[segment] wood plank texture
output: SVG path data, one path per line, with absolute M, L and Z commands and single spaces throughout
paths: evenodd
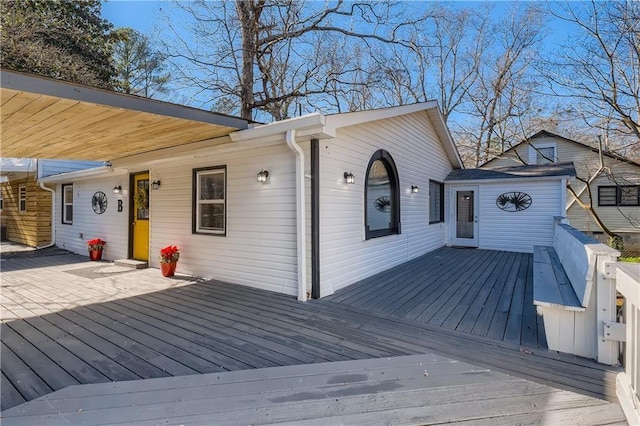
M 337 424 L 424 423 L 434 424 L 502 420 L 515 417 L 533 422 L 545 421 L 549 412 L 564 424 L 578 424 L 562 412 L 566 410 L 573 414 L 586 409 L 592 416 L 581 415 L 579 424 L 595 424 L 605 418 L 610 422 L 623 422 L 624 418 L 619 405 L 520 379 L 433 354 L 316 364 L 313 370 L 293 366 L 261 369 L 258 375 L 240 371 L 144 381 L 142 387 L 136 382 L 75 386 L 3 412 L 3 425 L 37 424 L 105 424 L 128 423 L 144 424 L 171 423 L 192 424 L 207 423 L 214 419 L 216 424 L 288 423 L 293 424 Z
M 444 248 L 373 277 L 326 298 L 300 303 L 291 296 L 220 282 L 179 277 L 174 280 L 163 279 L 155 269 L 135 270 L 122 275 L 83 279 L 69 272 L 92 265 L 79 256 L 65 255 L 5 259 L 2 272 L 2 350 L 3 410 L 58 390 L 61 396 L 76 388 L 73 383 L 98 385 L 106 395 L 125 381 L 130 392 L 147 392 L 150 411 L 140 410 L 145 416 L 166 415 L 165 399 L 154 386 L 174 378 L 186 388 L 195 386 L 181 407 L 191 411 L 185 422 L 203 422 L 207 412 L 198 414 L 202 406 L 213 406 L 210 399 L 202 399 L 197 386 L 208 387 L 200 378 L 212 373 L 221 380 L 230 371 L 249 385 L 271 369 L 286 366 L 299 375 L 321 374 L 324 366 L 359 360 L 365 367 L 376 359 L 430 353 L 429 363 L 445 363 L 429 369 L 430 389 L 414 389 L 410 378 L 399 379 L 415 396 L 397 394 L 397 401 L 388 406 L 410 411 L 418 406 L 401 405 L 424 398 L 433 398 L 438 387 L 485 388 L 504 372 L 512 376 L 509 380 L 527 379 L 590 397 L 614 399 L 616 370 L 578 357 L 546 352 L 539 339 L 538 321 L 532 302 L 532 257 L 526 254 Z M 373 408 L 371 394 L 339 400 L 365 411 Z M 281 409 L 304 411 L 306 400 L 281 400 Z M 105 415 L 99 398 L 88 398 L 80 404 Z M 342 382 L 323 384 L 325 393 L 341 392 Z M 262 397 L 266 405 L 255 408 L 260 413 L 274 413 L 266 395 Z M 320 413 L 327 402 L 320 398 L 308 409 Z M 479 366 L 474 374 L 457 369 L 465 363 Z M 335 411 L 336 421 L 351 420 L 350 413 Z M 355 372 L 342 380 L 359 387 Z M 462 361 L 454 366 L 441 359 L 448 357 Z M 316 378 L 308 383 L 313 390 L 322 379 Z M 499 419 L 505 412 L 497 409 L 492 415 Z M 297 421 L 279 413 L 281 421 Z M 228 408 L 223 399 L 219 407 L 222 411 Z M 504 388 L 495 394 L 507 398 Z M 393 380 L 386 385 L 393 392 Z M 45 417 L 30 420 L 47 422 Z M 287 397 L 273 394 L 271 399 Z M 460 421 L 474 420 L 463 416 Z
M 534 264 L 533 270 L 534 278 L 534 304 L 541 306 L 554 307 L 562 309 L 577 310 L 584 310 L 571 284 L 553 247 L 539 246 L 535 246 L 533 258 Z
M 538 331 L 540 318 L 536 315 L 535 307 L 531 302 L 532 289 L 526 286 L 532 275 L 531 254 L 513 253 L 485 250 L 442 248 L 390 270 L 366 279 L 330 296 L 326 300 L 385 315 L 494 339 L 532 348 L 546 349 L 546 339 Z

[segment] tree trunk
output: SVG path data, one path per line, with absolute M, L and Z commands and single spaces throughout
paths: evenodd
M 598 215 L 592 205 L 592 196 L 590 188 L 588 183 L 583 181 L 587 186 L 589 200 L 588 204 L 582 201 L 571 184 L 567 183 L 567 188 L 574 197 L 577 203 L 593 218 L 596 223 L 607 236 L 612 237 L 617 237 L 618 235 L 612 232 L 604 223 Z
M 253 120 L 254 98 L 253 94 L 254 72 L 254 66 L 256 54 L 258 22 L 257 6 L 253 0 L 236 0 L 236 7 L 241 27 L 242 39 L 242 66 L 240 82 L 241 98 L 241 117 L 248 120 Z

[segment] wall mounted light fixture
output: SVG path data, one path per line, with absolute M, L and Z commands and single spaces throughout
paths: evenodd
M 269 172 L 266 170 L 261 170 L 257 175 L 257 182 L 263 183 L 267 182 L 267 178 L 269 177 Z
M 350 172 L 344 172 L 344 178 L 346 183 L 349 184 L 354 184 L 355 182 L 355 176 Z
M 159 180 L 155 180 L 151 182 L 151 187 L 153 190 L 157 190 L 159 189 L 161 185 L 161 181 Z
M 120 194 L 122 190 L 121 186 L 119 185 L 113 187 L 112 192 L 115 194 Z
M 415 185 L 412 185 L 411 188 L 411 193 L 415 193 L 414 194 L 419 192 L 419 187 Z

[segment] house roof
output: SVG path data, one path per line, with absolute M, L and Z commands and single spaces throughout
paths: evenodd
M 480 181 L 506 179 L 529 178 L 545 178 L 554 177 L 558 178 L 575 176 L 576 172 L 572 162 L 567 162 L 563 163 L 556 163 L 541 165 L 529 165 L 499 168 L 495 169 L 465 169 L 453 170 L 445 179 L 446 182 L 460 181 Z
M 421 111 L 425 111 L 430 119 L 450 161 L 456 167 L 461 168 L 463 163 L 436 101 L 362 111 L 327 115 L 316 113 L 262 125 L 257 125 L 246 130 L 235 132 L 229 135 L 233 142 L 242 142 L 259 139 L 276 138 L 284 142 L 284 135 L 287 131 L 295 130 L 298 138 L 313 139 L 313 138 L 322 139 L 332 138 L 336 136 L 336 130 L 343 127 L 352 126 L 413 113 Z
M 524 143 L 529 143 L 533 139 L 545 137 L 551 137 L 560 139 L 567 142 L 575 144 L 588 149 L 595 153 L 599 153 L 600 152 L 599 148 L 594 147 L 584 143 L 555 134 L 546 130 L 542 130 L 528 138 L 512 146 L 507 150 L 502 153 L 505 154 L 510 152 L 518 146 Z M 640 167 L 640 163 L 615 153 L 608 151 L 603 151 L 603 155 L 614 159 Z M 502 157 L 502 154 L 483 163 L 480 167 L 487 165 L 493 161 Z
M 28 158 L 0 158 L 0 173 L 21 172 L 29 172 L 37 170 L 37 162 L 32 159 Z
M 2 155 L 8 157 L 22 157 L 105 161 L 174 146 L 178 146 L 224 136 L 234 131 L 248 127 L 248 121 L 239 118 L 141 97 L 123 94 L 42 77 L 1 69 L 0 76 Z

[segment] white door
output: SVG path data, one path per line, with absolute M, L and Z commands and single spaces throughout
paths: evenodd
M 478 247 L 478 186 L 466 186 L 464 187 L 453 187 L 452 201 L 453 203 L 454 222 L 452 228 L 452 245 L 470 247 Z

